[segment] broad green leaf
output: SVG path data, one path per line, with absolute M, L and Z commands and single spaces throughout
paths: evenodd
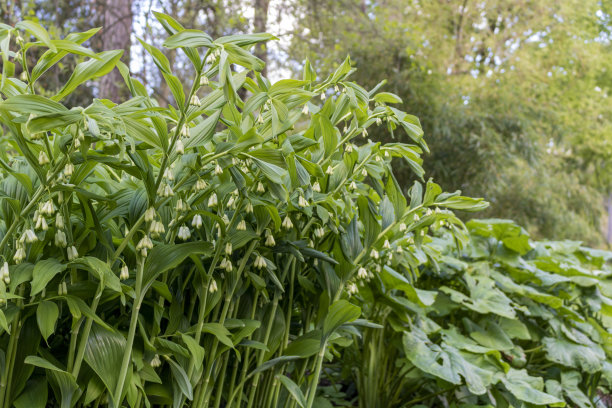
M 46 379 L 43 377 L 35 377 L 28 380 L 26 387 L 19 397 L 13 402 L 15 408 L 45 408 L 48 401 L 48 385 Z
M 323 324 L 323 337 L 326 338 L 330 336 L 337 328 L 346 323 L 349 323 L 359 318 L 361 314 L 361 308 L 350 303 L 347 300 L 341 299 L 336 301 L 330 306 L 326 317 Z
M 505 387 L 517 398 L 522 401 L 537 405 L 544 405 L 552 407 L 565 407 L 565 402 L 553 396 L 548 394 L 543 391 L 544 385 L 542 378 L 529 376 L 526 370 L 518 370 L 511 368 L 501 380 Z
M 107 74 L 113 69 L 123 53 L 122 49 L 113 51 L 106 51 L 98 54 L 99 59 L 92 59 L 78 64 L 75 68 L 70 78 L 58 93 L 51 99 L 58 102 L 71 93 L 80 85 L 86 81 L 100 77 Z
M 283 385 L 288 391 L 301 408 L 306 408 L 307 404 L 306 398 L 301 390 L 298 385 L 286 376 L 281 374 L 275 376 Z
M 163 244 L 157 245 L 153 248 L 147 258 L 144 266 L 143 283 L 143 287 L 147 288 L 151 285 L 153 280 L 160 274 L 168 270 L 176 267 L 191 255 L 210 255 L 212 251 L 212 245 L 207 242 L 193 242 L 173 245 L 167 245 Z
M 185 29 L 169 37 L 164 41 L 163 46 L 170 49 L 188 47 L 196 48 L 201 47 L 211 48 L 213 45 L 213 40 L 209 35 L 199 30 Z
M 62 264 L 57 260 L 53 258 L 49 258 L 37 262 L 34 267 L 31 289 L 31 296 L 35 295 L 41 292 L 54 277 L 65 270 L 67 266 L 66 264 Z
M 183 368 L 178 364 L 171 359 L 168 359 L 167 362 L 169 363 L 173 376 L 174 381 L 177 383 L 181 391 L 189 400 L 193 400 L 193 389 L 188 377 Z
M 16 28 L 24 30 L 30 33 L 48 47 L 51 51 L 56 52 L 57 50 L 50 37 L 47 31 L 40 25 L 34 21 L 28 20 L 18 22 L 15 26 Z
M 50 335 L 54 333 L 56 324 L 59 314 L 59 310 L 57 306 L 54 302 L 42 300 L 38 305 L 36 315 L 38 326 L 42 336 L 46 342 Z
M 126 345 L 126 340 L 122 335 L 116 332 L 108 330 L 94 324 L 91 329 L 86 345 L 84 358 L 87 363 L 95 372 L 105 385 L 107 389 L 111 391 L 111 396 L 117 386 L 118 377 L 117 375 L 120 371 L 124 352 Z

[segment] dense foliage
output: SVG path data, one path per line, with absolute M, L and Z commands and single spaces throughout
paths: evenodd
M 155 14 L 168 34 L 163 46 L 182 51 L 193 66 L 194 77 L 186 89 L 161 51 L 143 42 L 172 93 L 177 105 L 162 108 L 120 60 L 121 50 L 95 53 L 81 45 L 95 32 L 74 33 L 58 41 L 32 20 L 0 27 L 2 66 L 0 117 L 4 132 L 0 154 L 0 253 L 2 260 L 0 288 L 0 407 L 88 406 L 305 407 L 340 405 L 370 407 L 408 406 L 413 404 L 518 406 L 575 404 L 589 407 L 608 390 L 611 372 L 606 356 L 610 354 L 608 253 L 587 249 L 576 243 L 532 243 L 521 228 L 508 221 L 471 221 L 466 228 L 452 210 L 477 211 L 487 207 L 484 201 L 442 191 L 433 181 L 424 182 L 421 155 L 427 148 L 418 119 L 391 106 L 402 99 L 377 87 L 368 91 L 348 79 L 354 70 L 349 59 L 322 82 L 307 62 L 301 80 L 282 80 L 272 84 L 259 74 L 264 64 L 248 50 L 272 36 L 263 34 L 225 36 L 214 40 L 202 31 L 187 30 L 167 15 Z M 133 97 L 120 104 L 97 98 L 88 106 L 67 107 L 61 102 L 80 86 L 117 68 Z M 36 93 L 38 80 L 69 53 L 84 59 L 57 93 Z M 403 189 L 393 175 L 392 163 L 405 161 L 419 181 Z M 377 127 L 410 142 L 380 144 L 367 137 Z M 32 50 L 44 51 L 33 67 L 24 62 Z
M 404 100 L 401 108 L 420 118 L 431 150 L 424 169 L 445 189 L 461 188 L 465 195 L 483 197 L 493 205 L 475 216 L 515 219 L 537 238 L 578 239 L 600 246 L 605 242 L 602 232 L 602 204 L 612 189 L 611 103 L 612 85 L 612 2 L 608 0 L 497 0 L 467 1 L 393 0 L 366 2 L 358 0 L 321 0 L 317 1 L 297 1 L 297 30 L 287 57 L 297 62 L 306 57 L 326 73 L 348 53 L 359 68 L 354 79 L 367 88 L 384 79 L 388 80 L 386 90 L 396 93 Z M 397 166 L 398 179 L 409 179 L 412 175 Z

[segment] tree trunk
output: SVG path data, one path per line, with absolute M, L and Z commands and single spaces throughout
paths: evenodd
M 132 25 L 132 0 L 106 0 L 102 1 L 103 23 L 103 27 L 101 35 L 102 47 L 104 51 L 119 49 L 125 50 L 121 60 L 129 66 Z M 98 97 L 109 99 L 117 103 L 119 103 L 128 97 L 128 92 L 119 71 L 116 67 L 112 72 L 102 78 L 100 84 L 99 93 Z
M 267 26 L 268 13 L 269 5 L 269 0 L 254 0 L 254 31 L 257 33 L 266 32 Z M 261 43 L 256 45 L 254 55 L 264 61 L 266 65 L 262 71 L 262 76 L 267 76 L 267 51 L 265 43 Z

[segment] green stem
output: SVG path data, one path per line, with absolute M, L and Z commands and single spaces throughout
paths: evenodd
M 280 295 L 278 289 L 275 293 L 271 312 L 266 330 L 266 333 L 264 339 L 264 344 L 268 344 L 269 338 L 271 334 L 273 324 Z M 261 372 L 255 373 L 255 375 L 252 383 L 247 406 L 248 408 L 252 408 L 254 401 L 255 394 L 260 378 Z M 262 365 L 265 354 L 264 350 L 259 350 L 256 368 Z
M 321 347 L 316 359 L 315 363 L 314 376 L 310 385 L 308 393 L 308 398 L 306 408 L 312 408 L 314 401 L 318 385 L 323 362 L 325 354 L 326 344 L 326 340 L 322 342 Z
M 10 408 L 10 389 L 12 382 L 12 376 L 15 357 L 17 350 L 20 330 L 22 325 L 21 318 L 21 310 L 23 307 L 22 301 L 19 301 L 19 307 L 20 309 L 13 320 L 11 328 L 12 333 L 10 335 L 6 358 L 5 359 L 5 370 L 1 380 L 0 381 L 0 404 L 2 404 L 1 408 Z M 22 284 L 19 295 L 22 296 L 24 292 L 24 288 Z
M 79 377 L 78 376 L 83 359 L 90 331 L 93 323 L 93 317 L 88 317 L 86 321 L 79 345 L 73 368 L 72 369 L 72 373 L 75 379 Z M 97 291 L 92 303 L 91 308 L 92 312 L 92 316 L 95 315 L 98 304 L 102 294 L 103 287 L 101 283 Z
M 136 294 L 132 311 L 130 323 L 127 340 L 115 392 L 114 397 L 115 404 L 121 405 L 120 401 L 131 358 L 131 354 L 136 330 L 138 323 L 138 317 L 143 297 L 142 289 L 144 265 L 144 259 L 139 259 L 136 276 L 135 294 Z

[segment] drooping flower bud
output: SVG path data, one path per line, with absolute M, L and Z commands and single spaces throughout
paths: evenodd
M 389 240 L 385 240 L 383 246 L 384 249 L 389 249 L 391 248 Z
M 163 174 L 164 179 L 171 181 L 174 180 L 174 175 L 171 169 L 170 168 L 166 168 L 164 171 L 164 176 Z
M 255 258 L 254 266 L 259 269 L 265 268 L 267 265 L 266 261 L 265 260 L 261 255 L 257 255 L 256 260 Z
M 321 192 L 321 190 L 320 185 L 318 181 L 316 181 L 312 186 L 312 190 L 315 192 Z
M 186 205 L 181 198 L 179 198 L 175 206 L 175 210 L 180 213 L 187 210 L 187 206 Z
M 354 283 L 349 283 L 347 287 L 347 291 L 349 295 L 353 295 L 357 293 L 358 292 L 358 288 L 356 284 Z
M 215 166 L 214 174 L 217 175 L 221 175 L 223 172 L 223 168 L 217 163 Z
M 233 252 L 233 247 L 231 242 L 227 242 L 225 246 L 225 253 L 227 256 L 231 256 Z
M 209 292 L 211 293 L 215 293 L 218 289 L 217 285 L 216 280 L 212 279 L 210 284 L 209 287 Z
M 251 202 L 247 202 L 245 209 L 246 213 L 249 214 L 253 213 L 254 209 L 252 204 Z
M 156 215 L 156 212 L 154 207 L 150 207 L 145 211 L 144 218 L 146 222 L 150 222 L 154 220 Z
M 257 190 L 255 190 L 259 193 L 263 193 L 265 192 L 265 188 L 262 182 L 258 182 L 257 186 Z
M 55 246 L 62 248 L 65 248 L 67 245 L 66 235 L 63 231 L 58 229 L 55 234 L 54 241 Z
M 307 104 L 305 104 L 302 110 L 302 114 L 307 115 L 309 113 L 309 109 Z
M 301 195 L 300 194 L 298 201 L 298 205 L 302 207 L 307 207 L 309 205 L 307 200 Z
M 182 141 L 180 140 L 181 139 L 177 140 L 175 147 L 176 151 L 177 154 L 182 155 L 185 153 L 184 149 L 184 145 Z
M 13 259 L 17 264 L 21 263 L 26 257 L 25 249 L 23 246 L 19 246 L 16 250 Z
M 181 129 L 181 136 L 186 137 L 184 138 L 189 138 L 190 136 L 190 129 L 187 125 L 183 125 L 183 127 Z
M 158 237 L 165 232 L 165 228 L 162 222 L 160 221 L 153 221 L 150 226 L 149 231 L 153 237 Z
M 404 222 L 400 223 L 399 227 L 399 231 L 401 232 L 405 232 L 407 230 L 407 226 Z
M 64 222 L 64 217 L 58 212 L 56 216 L 55 223 L 55 227 L 58 229 L 63 229 L 65 225 Z
M 237 231 L 245 231 L 246 229 L 246 224 L 245 220 L 241 220 L 238 224 L 236 228 Z
M 206 75 L 202 75 L 200 78 L 200 86 L 205 86 L 209 85 L 209 80 Z
M 158 354 L 155 354 L 155 355 L 151 361 L 150 364 L 152 368 L 156 368 L 160 367 L 162 363 L 161 362 L 160 358 Z
M 67 177 L 71 177 L 74 171 L 74 165 L 70 162 L 68 162 L 65 166 L 63 171 L 65 176 Z
M 201 103 L 198 97 L 194 94 L 191 98 L 190 101 L 190 105 L 199 107 L 200 105 L 201 107 Z
M 282 227 L 288 230 L 292 229 L 293 228 L 293 224 L 289 216 L 287 215 L 284 219 L 282 223 Z
M 43 166 L 44 165 L 48 164 L 50 162 L 48 157 L 44 150 L 40 150 L 42 151 L 39 153 L 38 159 L 39 165 Z
M 180 227 L 178 233 L 178 238 L 184 241 L 188 240 L 191 236 L 191 234 L 190 229 L 186 226 L 184 225 Z
M 197 229 L 201 228 L 203 224 L 203 220 L 200 214 L 197 214 L 193 217 L 192 222 L 192 226 Z
M 379 259 L 379 253 L 376 249 L 372 249 L 371 254 L 370 252 L 370 257 L 374 258 L 375 259 Z
M 7 262 L 4 262 L 2 267 L 0 271 L 0 273 L 5 283 L 5 284 L 9 285 L 10 283 L 10 279 L 9 266 Z
M 271 247 L 275 246 L 275 241 L 273 236 L 270 230 L 266 230 L 266 236 L 265 245 L 269 247 Z
M 217 206 L 218 202 L 218 201 L 216 193 L 213 192 L 209 198 L 208 203 L 208 207 L 210 207 L 212 208 Z
M 77 258 L 78 258 L 78 252 L 74 245 L 67 248 L 67 257 L 69 261 L 71 261 Z
M 326 174 L 328 175 L 332 175 L 333 173 L 333 167 L 330 165 L 329 165 L 326 170 Z
M 127 266 L 127 265 L 124 264 L 121 269 L 120 272 L 120 280 L 125 280 L 129 279 L 129 270 Z
M 368 276 L 367 270 L 363 267 L 360 267 L 358 271 L 357 275 L 359 279 L 366 279 Z
M 170 197 L 174 195 L 174 193 L 171 187 L 171 186 L 164 182 L 162 182 L 158 190 L 158 195 L 159 195 L 164 198 Z
M 325 234 L 325 232 L 323 228 L 321 227 L 319 227 L 315 229 L 314 233 L 317 238 L 322 238 Z
M 27 229 L 29 230 L 25 230 L 22 236 L 22 240 L 23 240 L 27 243 L 32 243 L 38 241 L 38 238 L 35 233 L 32 229 Z
M 207 184 L 205 180 L 201 179 L 198 179 L 195 184 L 195 187 L 196 191 L 201 191 L 207 188 Z

